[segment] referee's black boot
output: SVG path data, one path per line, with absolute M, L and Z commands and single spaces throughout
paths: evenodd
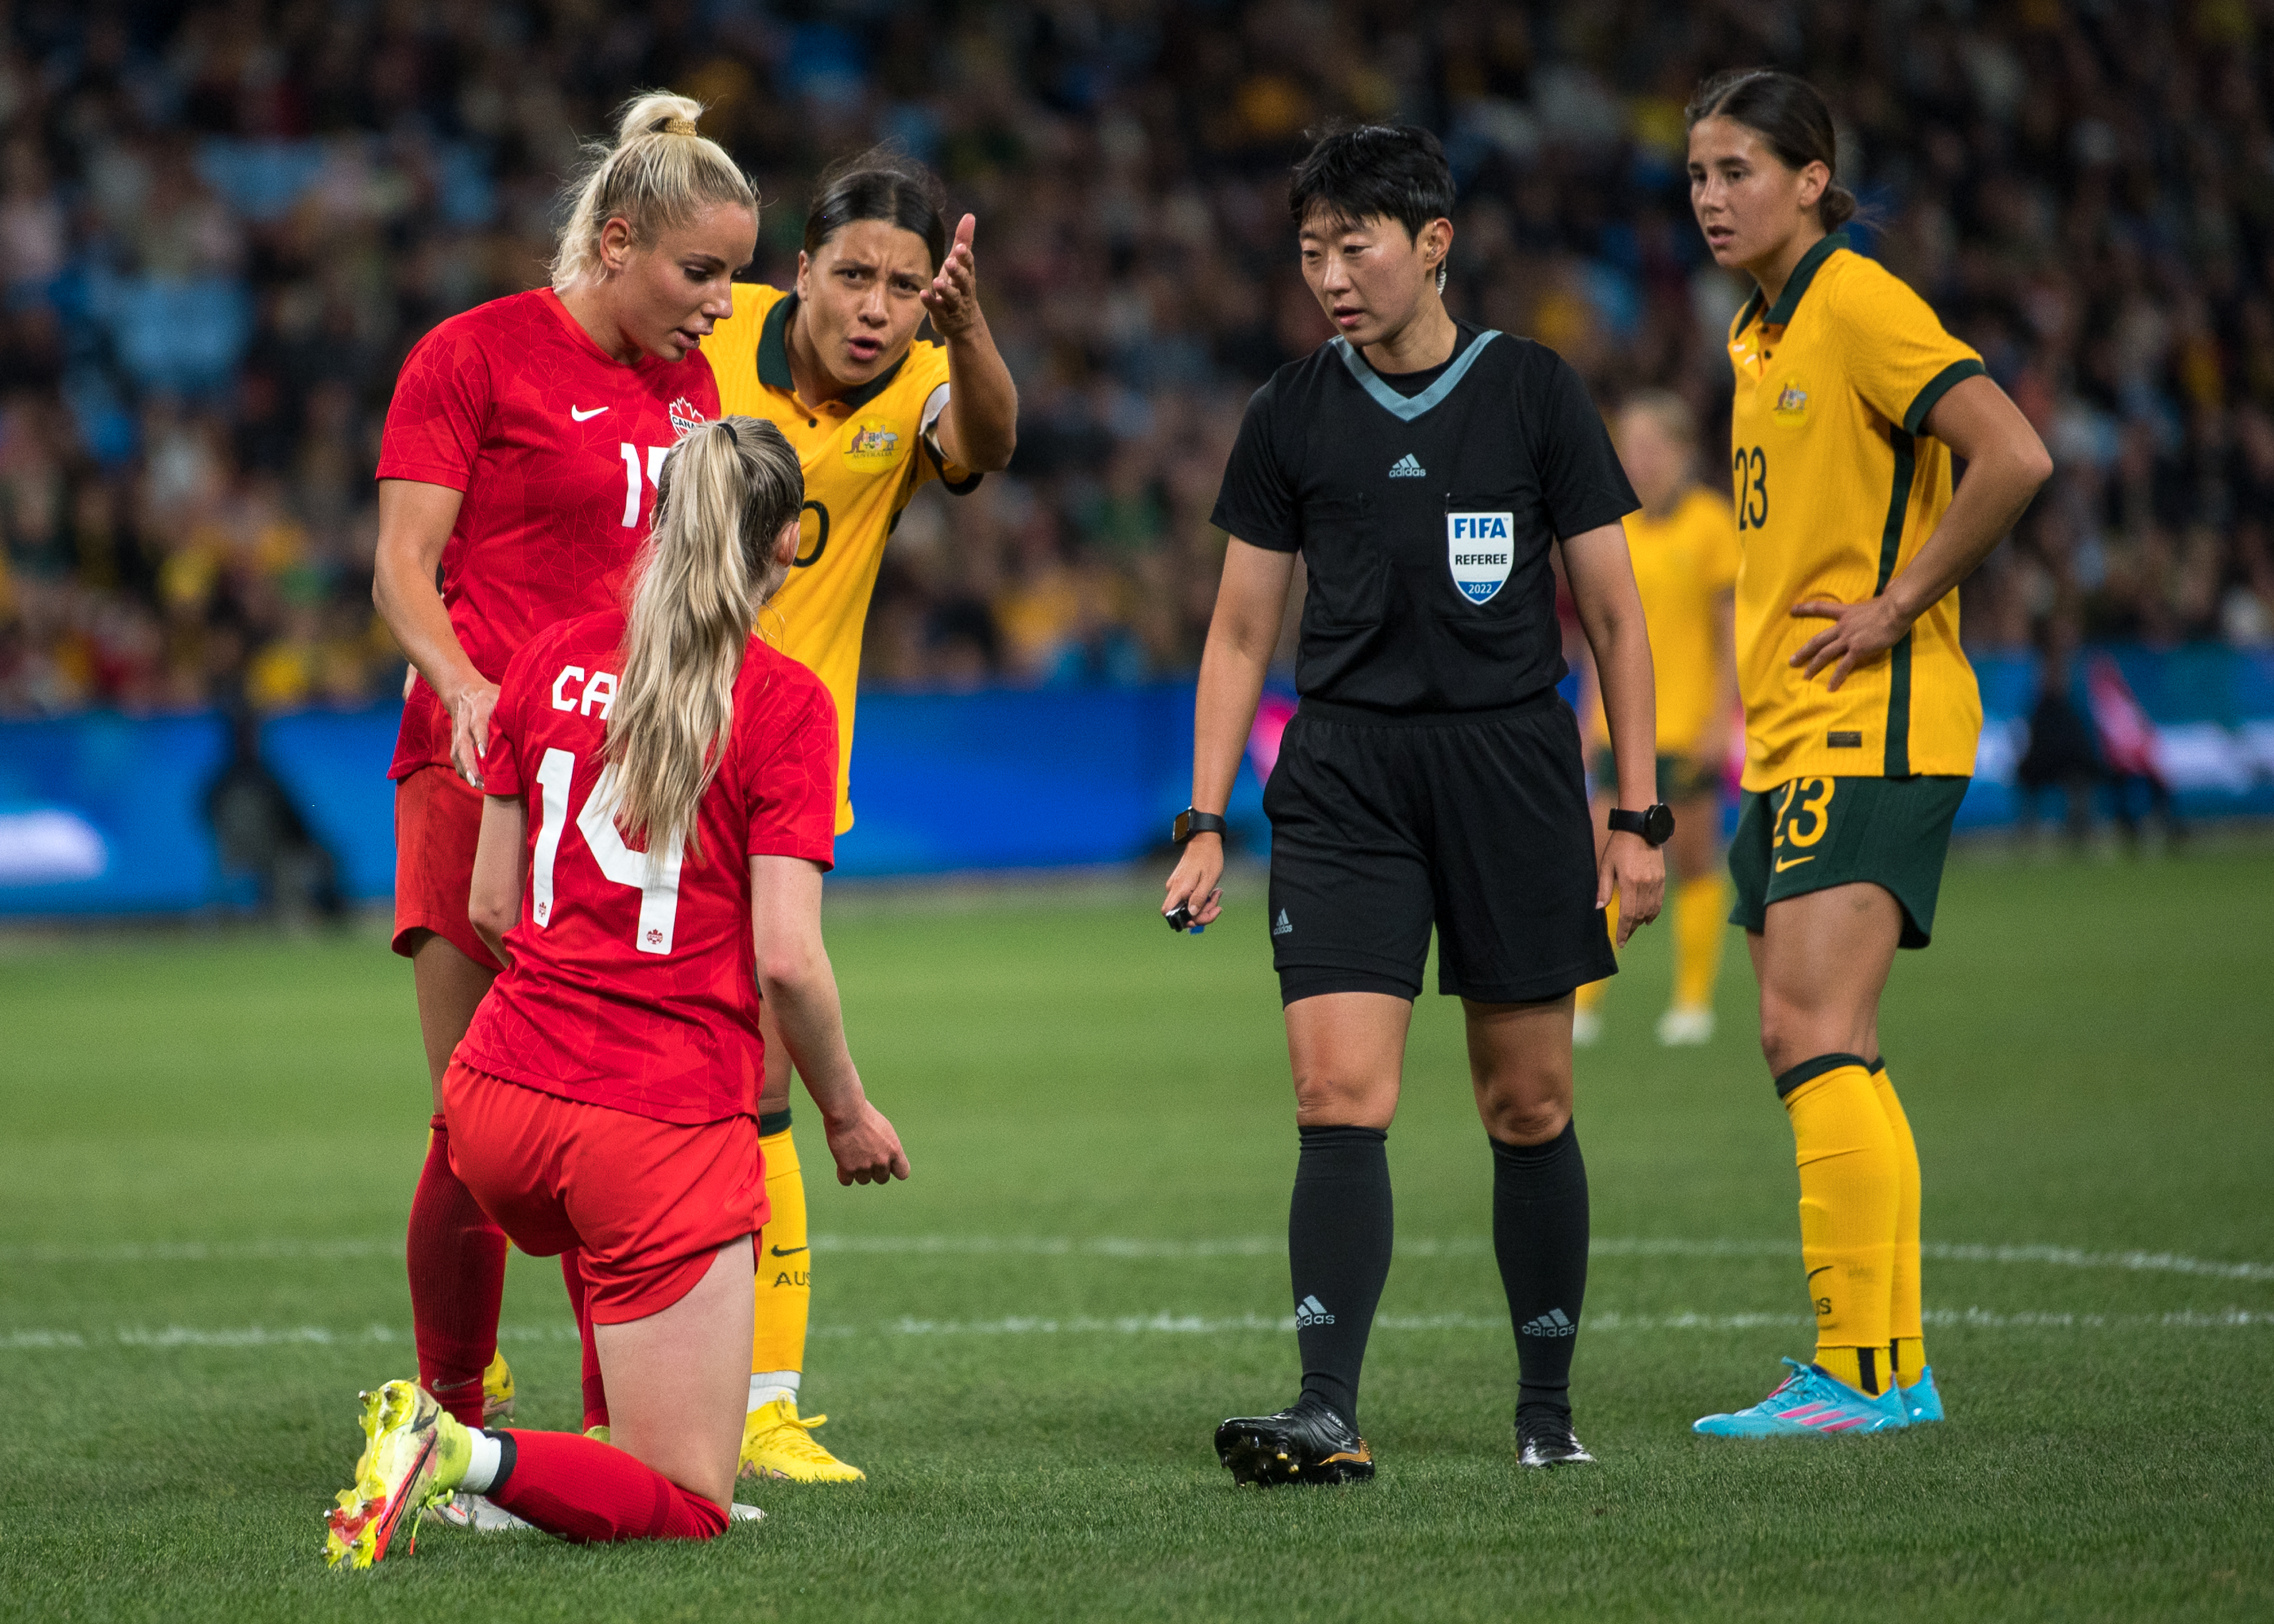
M 1594 1463 L 1595 1459 L 1575 1437 L 1569 1410 L 1537 1404 L 1520 1408 L 1516 1421 L 1521 1466 L 1542 1469 L 1580 1463 Z
M 1279 1483 L 1329 1484 L 1371 1479 L 1374 1470 L 1369 1448 L 1353 1427 L 1321 1398 L 1306 1393 L 1294 1406 L 1269 1417 L 1231 1418 L 1217 1428 L 1214 1440 L 1221 1462 L 1231 1471 L 1236 1483 L 1269 1486 Z

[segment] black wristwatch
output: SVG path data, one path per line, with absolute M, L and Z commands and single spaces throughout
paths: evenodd
M 1670 808 L 1661 801 L 1638 813 L 1614 808 L 1608 815 L 1608 826 L 1612 832 L 1627 832 L 1638 835 L 1653 848 L 1663 846 L 1675 831 L 1675 816 Z
M 1181 846 L 1195 835 L 1212 832 L 1221 837 L 1226 831 L 1226 821 L 1221 815 L 1199 811 L 1189 807 L 1176 815 L 1172 826 L 1172 841 Z

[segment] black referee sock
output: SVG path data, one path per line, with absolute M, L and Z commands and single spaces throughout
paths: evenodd
M 1519 1411 L 1536 1406 L 1569 1414 L 1569 1372 L 1584 1298 L 1589 1245 L 1589 1200 L 1585 1170 L 1574 1126 L 1570 1123 L 1555 1139 L 1526 1147 L 1495 1140 L 1494 1243 L 1515 1330 L 1519 1359 Z
M 1369 1331 L 1389 1270 L 1392 1249 L 1393 1208 L 1384 1131 L 1355 1126 L 1300 1127 L 1301 1147 L 1289 1220 L 1289 1252 L 1305 1395 L 1317 1395 L 1355 1427 L 1358 1387 Z

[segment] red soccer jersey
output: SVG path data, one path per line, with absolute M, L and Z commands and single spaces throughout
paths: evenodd
M 605 768 L 604 729 L 621 671 L 622 612 L 574 619 L 531 637 L 508 667 L 485 761 L 487 793 L 527 799 L 530 874 L 518 924 L 506 936 L 511 961 L 481 1004 L 456 1057 L 476 1069 L 566 1098 L 674 1123 L 697 1124 L 756 1112 L 764 1071 L 747 856 L 778 854 L 832 863 L 837 760 L 834 702 L 811 672 L 753 637 L 734 691 L 732 726 L 720 767 L 698 804 L 701 861 L 674 849 L 656 861 L 628 846 L 608 811 L 613 794 L 596 794 Z
M 649 357 L 629 366 L 607 357 L 548 289 L 495 299 L 439 324 L 405 360 L 387 417 L 377 477 L 442 485 L 464 492 L 456 526 L 442 555 L 442 594 L 458 638 L 475 667 L 493 681 L 531 635 L 562 619 L 614 608 L 625 570 L 646 532 L 663 456 L 683 430 L 719 414 L 715 378 L 699 352 L 674 364 Z M 449 718 L 437 695 L 421 680 L 406 703 L 390 778 L 449 759 Z

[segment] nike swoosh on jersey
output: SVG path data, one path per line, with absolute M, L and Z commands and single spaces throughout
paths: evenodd
M 802 1246 L 797 1248 L 785 1249 L 775 1246 L 771 1249 L 773 1256 L 783 1257 L 809 1251 L 809 1246 Z
M 608 407 L 584 410 L 577 409 L 572 406 L 569 414 L 574 421 L 581 423 L 609 410 Z
M 1815 860 L 1813 856 L 1805 856 L 1798 858 L 1778 861 L 1775 865 L 1775 871 L 1781 873 L 1791 868 Z

